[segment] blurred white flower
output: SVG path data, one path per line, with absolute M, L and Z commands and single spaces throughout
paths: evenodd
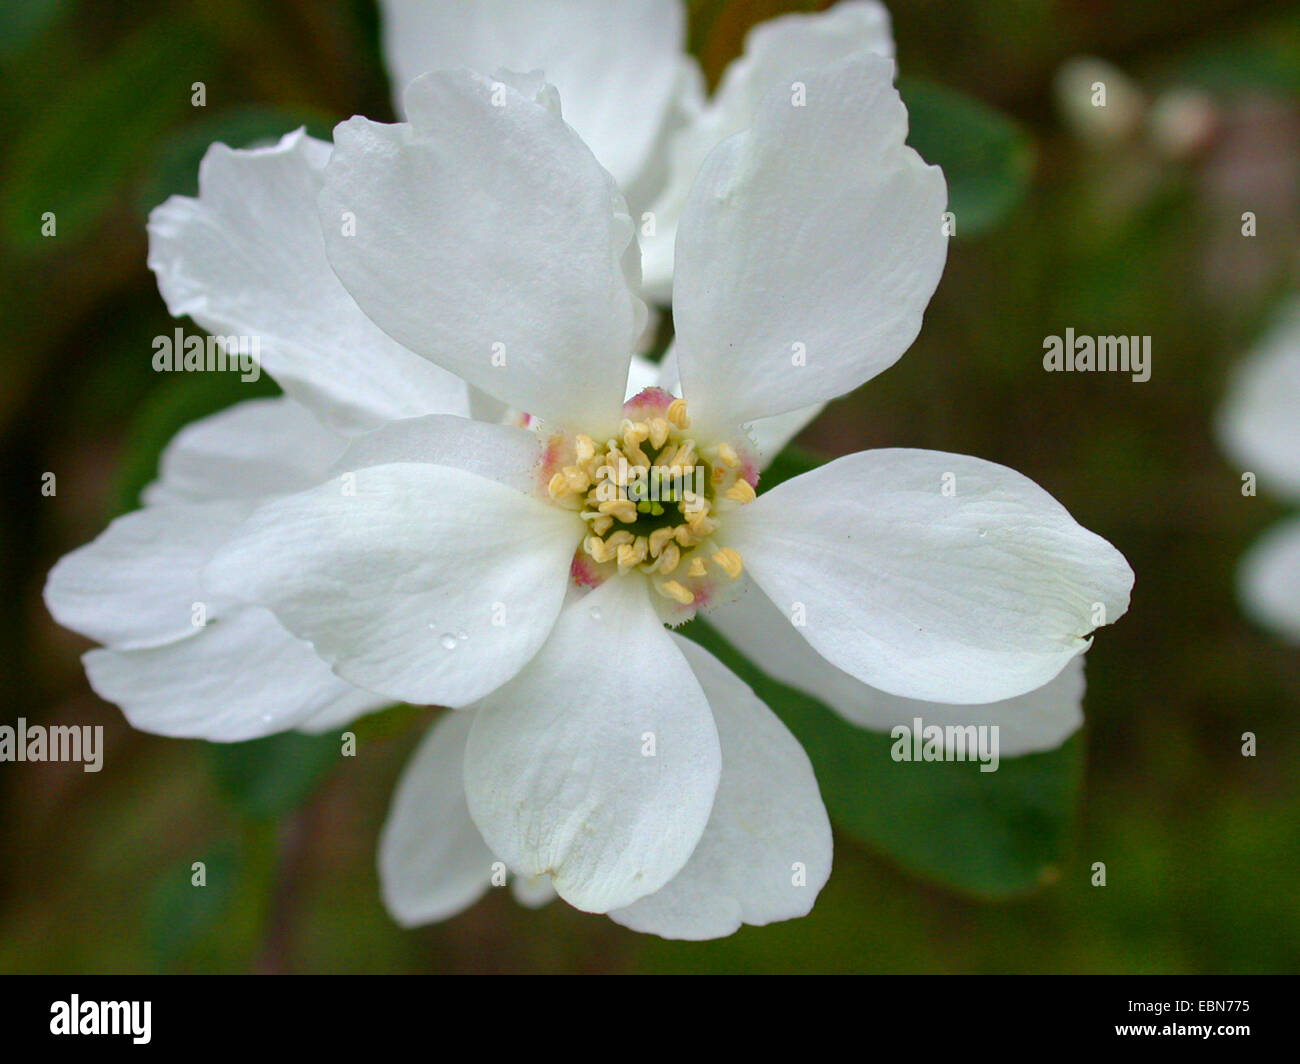
M 1212 97 L 1203 91 L 1191 88 L 1173 88 L 1160 94 L 1152 104 L 1148 118 L 1153 145 L 1167 158 L 1181 160 L 1194 156 L 1209 145 L 1219 125 L 1219 112 Z
M 1058 110 L 1070 131 L 1086 143 L 1100 147 L 1110 146 L 1129 140 L 1137 134 L 1146 118 L 1147 100 L 1139 86 L 1124 72 L 1108 61 L 1090 56 L 1075 56 L 1062 63 L 1054 78 L 1053 93 Z
M 1218 419 L 1219 436 L 1228 454 L 1247 472 L 1256 474 L 1259 488 L 1293 502 L 1300 501 L 1300 299 L 1286 306 L 1273 327 L 1236 370 Z M 1293 641 L 1300 642 L 1300 516 L 1292 516 L 1271 529 L 1243 557 L 1238 574 L 1238 589 L 1243 608 L 1255 621 Z

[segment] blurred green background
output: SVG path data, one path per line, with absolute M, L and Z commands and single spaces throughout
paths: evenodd
M 320 136 L 352 113 L 392 119 L 374 8 L 366 1 L 206 0 L 204 4 L 21 0 L 0 10 L 0 432 L 9 505 L 0 511 L 4 721 L 105 725 L 106 769 L 89 775 L 78 765 L 0 764 L 0 971 L 1125 972 L 1295 971 L 1300 965 L 1300 672 L 1295 651 L 1245 622 L 1234 599 L 1235 559 L 1284 509 L 1265 494 L 1247 499 L 1211 432 L 1226 377 L 1296 280 L 1300 201 L 1300 9 L 1261 0 L 1116 3 L 1105 0 L 896 0 L 890 5 L 917 147 L 949 172 L 959 229 L 921 338 L 894 370 L 831 407 L 799 440 L 805 456 L 900 444 L 973 454 L 1020 469 L 1126 554 L 1138 576 L 1132 609 L 1088 654 L 1087 728 L 1060 751 L 1018 760 L 987 778 L 962 765 L 926 784 L 882 770 L 870 744 L 822 714 L 782 707 L 812 755 L 837 829 L 835 869 L 811 917 L 704 944 L 665 943 L 556 903 L 532 913 L 498 890 L 458 919 L 410 933 L 395 927 L 381 907 L 372 855 L 395 779 L 433 711 L 400 708 L 358 724 L 359 756 L 339 758 L 337 739 L 280 738 L 228 748 L 137 733 L 89 691 L 77 658 L 88 644 L 53 624 L 39 598 L 50 565 L 131 506 L 163 443 L 182 423 L 255 392 L 205 374 L 167 380 L 150 370 L 151 338 L 174 328 L 145 266 L 147 210 L 173 192 L 193 193 L 202 150 L 215 139 L 242 146 L 305 123 Z M 1179 141 L 1144 123 L 1107 139 L 1064 123 L 1052 91 L 1060 63 L 1075 55 L 1100 55 L 1128 73 L 1148 104 L 1195 89 L 1205 124 Z M 1042 339 L 1065 331 L 1153 336 L 1152 379 L 1042 372 Z M 690 44 L 714 83 L 749 26 L 799 3 L 694 1 Z M 208 887 L 189 887 L 194 860 L 208 862 Z M 1241 757 L 1242 732 L 1258 735 L 1258 757 Z M 43 472 L 58 474 L 58 496 L 40 496 Z M 206 82 L 207 106 L 190 106 L 192 82 Z M 1241 236 L 1241 212 L 1256 212 L 1257 236 Z M 40 235 L 45 210 L 57 212 L 58 236 Z M 1094 861 L 1106 862 L 1107 886 L 1089 884 Z

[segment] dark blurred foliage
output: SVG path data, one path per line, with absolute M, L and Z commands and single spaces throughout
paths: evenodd
M 138 734 L 88 691 L 77 657 L 88 644 L 54 625 L 39 599 L 45 573 L 59 555 L 94 536 L 148 478 L 159 446 L 176 426 L 251 393 L 152 373 L 150 339 L 173 328 L 145 265 L 145 214 L 170 193 L 195 191 L 197 162 L 210 140 L 246 143 L 305 123 L 319 135 L 352 113 L 392 118 L 373 7 L 364 1 L 208 0 L 201 4 L 23 0 L 0 14 L 0 432 L 9 505 L 0 516 L 4 720 L 105 724 L 108 764 L 97 776 L 74 765 L 0 765 L 0 970 L 11 971 L 1099 971 L 1190 972 L 1295 970 L 1300 959 L 1300 801 L 1295 772 L 1300 745 L 1297 653 L 1242 620 L 1233 593 L 1234 562 L 1283 507 L 1266 495 L 1246 499 L 1210 428 L 1229 368 L 1250 346 L 1279 297 L 1295 284 L 1299 182 L 1300 15 L 1293 4 L 1224 0 L 1171 4 L 1108 0 L 897 0 L 891 5 L 904 79 L 917 79 L 913 108 L 946 89 L 1004 110 L 1027 134 L 1021 155 L 1029 190 L 995 230 L 958 235 L 920 340 L 896 368 L 830 408 L 800 442 L 823 457 L 872 446 L 906 445 L 974 454 L 1024 471 L 1125 552 L 1138 576 L 1131 613 L 1100 634 L 1088 660 L 1087 729 L 1065 754 L 1085 764 L 1077 817 L 1059 824 L 1069 838 L 1032 893 L 993 903 L 926 882 L 842 830 L 833 875 L 810 918 L 693 946 L 638 936 L 558 904 L 530 913 L 499 891 L 448 924 L 404 933 L 380 904 L 372 854 L 393 783 L 431 711 L 399 709 L 358 726 L 362 757 L 337 759 L 334 742 L 285 737 L 246 751 Z M 1083 52 L 1117 62 L 1152 96 L 1179 86 L 1205 89 L 1215 105 L 1215 133 L 1199 149 L 1171 159 L 1139 138 L 1099 147 L 1068 136 L 1051 105 L 1051 81 L 1062 60 Z M 1070 327 L 1088 333 L 1153 336 L 1152 380 L 1042 372 L 1042 339 Z M 691 44 L 714 82 L 751 24 L 796 5 L 773 0 L 694 2 Z M 931 126 L 932 156 L 953 148 L 954 132 Z M 38 235 L 47 204 L 58 204 L 58 237 Z M 207 861 L 210 887 L 190 889 L 189 868 Z M 1241 237 L 1241 213 L 1257 212 L 1259 236 Z M 1242 732 L 1258 734 L 1259 756 L 1240 756 Z M 207 107 L 190 107 L 192 82 L 207 83 Z M 58 473 L 58 496 L 40 496 L 43 472 Z M 1107 886 L 1090 886 L 1092 862 L 1107 863 Z

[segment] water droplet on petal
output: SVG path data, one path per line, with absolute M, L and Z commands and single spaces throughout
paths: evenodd
M 589 609 L 590 616 L 595 620 L 599 621 L 601 618 L 601 611 L 599 607 L 594 606 Z
M 450 633 L 445 633 L 440 638 L 440 643 L 443 648 L 450 651 L 456 649 L 458 642 L 456 636 Z
M 457 631 L 457 637 L 461 642 L 466 641 L 469 637 L 467 632 L 463 629 Z

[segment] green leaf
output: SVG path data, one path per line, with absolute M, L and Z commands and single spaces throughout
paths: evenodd
M 910 121 L 909 143 L 928 162 L 942 167 L 949 189 L 950 209 L 956 216 L 956 236 L 974 235 L 994 227 L 1005 218 L 1025 194 L 1034 168 L 1034 150 L 1028 135 L 1009 117 L 977 100 L 940 85 L 917 79 L 901 78 L 898 86 L 908 109 Z
M 1259 91 L 1293 97 L 1300 96 L 1300 14 L 1288 13 L 1253 28 L 1245 34 L 1224 35 L 1205 43 L 1199 43 L 1168 65 L 1167 80 L 1176 85 L 1191 86 L 1218 93 Z
M 336 734 L 313 736 L 290 732 L 241 743 L 206 745 L 213 774 L 220 789 L 242 814 L 254 820 L 271 820 L 292 812 L 308 798 L 341 756 L 340 740 Z
M 204 53 L 201 35 L 188 21 L 176 17 L 147 25 L 102 63 L 87 70 L 31 122 L 13 149 L 8 176 L 0 182 L 0 230 L 11 247 L 25 249 L 56 244 L 59 239 L 83 239 L 93 234 L 95 224 L 137 174 L 150 149 L 179 117 L 190 109 L 191 84 L 204 76 L 189 58 Z M 46 239 L 41 231 L 44 212 L 54 212 L 58 237 Z
M 234 845 L 224 844 L 202 854 L 197 860 L 204 865 L 204 885 L 195 885 L 193 863 L 189 861 L 168 870 L 158 879 L 145 898 L 146 935 L 152 953 L 161 967 L 169 968 L 177 964 L 206 937 L 221 927 L 236 898 L 240 869 L 239 855 Z
M 1022 894 L 1055 880 L 1072 828 L 1082 774 L 1082 745 L 1078 735 L 1057 750 L 1001 760 L 997 772 L 983 773 L 976 762 L 895 762 L 890 755 L 892 741 L 889 735 L 851 726 L 819 700 L 769 678 L 705 624 L 696 620 L 681 631 L 712 651 L 751 687 L 794 733 L 812 760 L 827 809 L 837 826 L 911 872 L 972 896 L 988 899 Z
M 67 0 L 20 0 L 0 5 L 0 61 L 20 53 L 37 39 L 46 30 L 67 12 Z

